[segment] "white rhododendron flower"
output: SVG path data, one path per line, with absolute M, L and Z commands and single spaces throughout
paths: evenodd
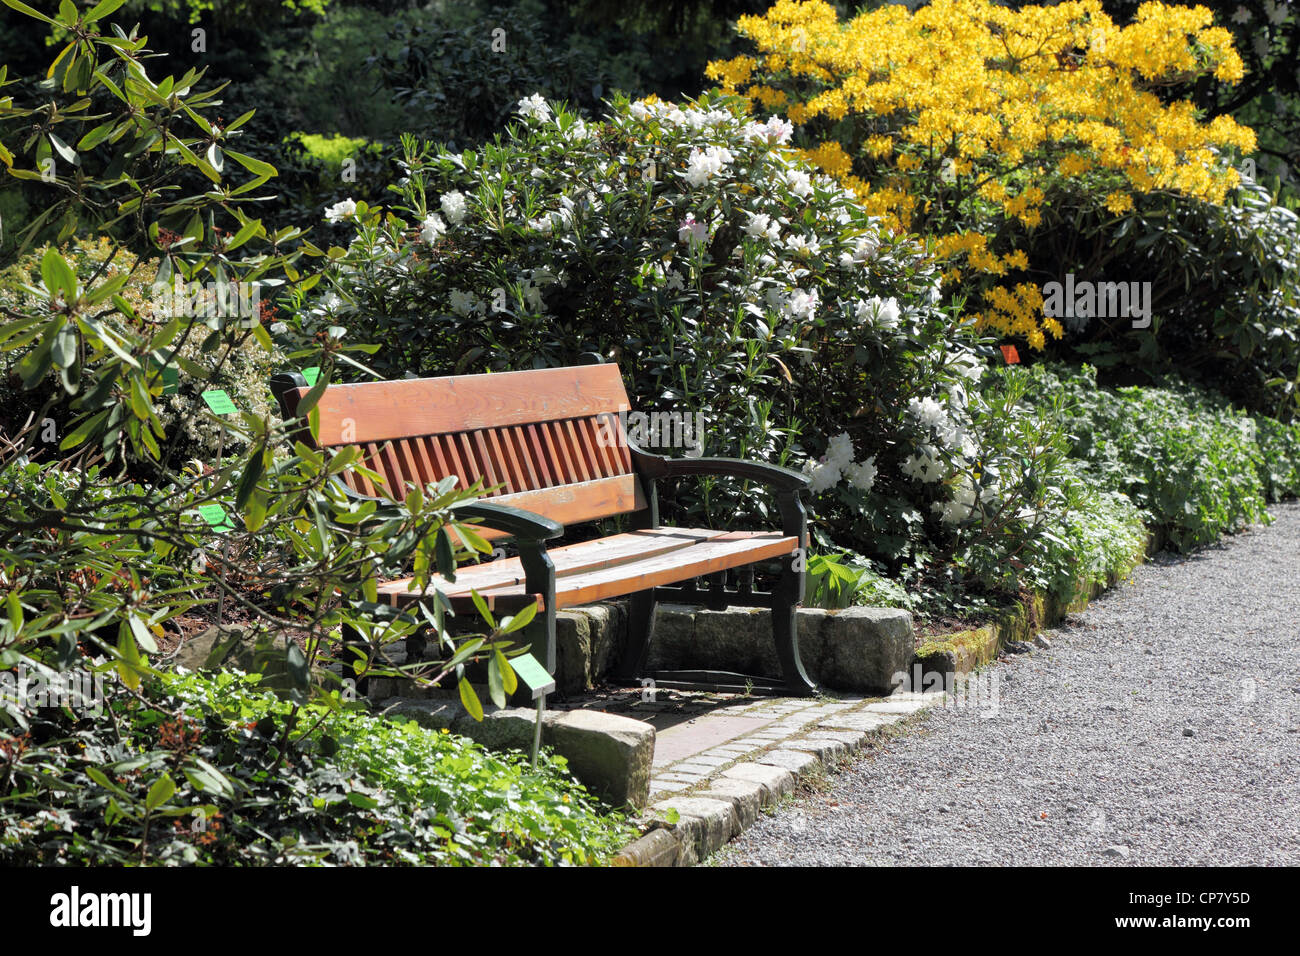
M 443 214 L 450 223 L 457 225 L 464 221 L 467 213 L 466 197 L 460 191 L 452 191 L 440 196 L 440 204 Z
M 529 119 L 548 120 L 552 114 L 550 107 L 540 93 L 536 93 L 531 96 L 519 100 L 517 106 L 517 114 Z
M 427 243 L 433 243 L 437 238 L 446 233 L 447 229 L 446 225 L 440 216 L 434 213 L 430 213 L 424 220 L 421 227 L 420 236 L 423 241 Z
M 335 223 L 340 221 L 355 214 L 357 207 L 356 203 L 350 197 L 331 206 L 325 207 L 325 217 L 327 222 Z
M 779 238 L 780 230 L 780 224 L 767 214 L 757 213 L 750 214 L 745 229 L 746 234 L 752 238 L 758 239 L 765 237 L 774 241 Z
M 900 310 L 897 300 L 892 297 L 883 300 L 877 296 L 872 298 L 859 301 L 856 307 L 856 317 L 861 321 L 883 329 L 893 329 L 898 327 L 900 318 Z
M 843 469 L 852 462 L 855 456 L 855 450 L 850 436 L 845 432 L 833 437 L 829 440 L 825 457 L 827 462 L 833 464 L 838 468 Z
M 747 141 L 761 141 L 773 144 L 783 145 L 789 142 L 793 132 L 793 125 L 777 116 L 773 116 L 764 123 L 753 121 L 746 124 L 741 132 Z
M 852 487 L 863 492 L 868 492 L 873 488 L 878 471 L 875 464 L 876 457 L 872 456 L 863 462 L 851 463 L 843 469 L 844 475 Z
M 855 241 L 852 252 L 843 252 L 840 257 L 840 263 L 846 267 L 861 266 L 876 254 L 879 248 L 879 239 L 872 236 L 862 236 Z
M 801 198 L 805 198 L 811 195 L 813 190 L 809 173 L 795 169 L 786 172 L 784 178 L 786 185 L 793 194 Z
M 817 494 L 834 487 L 838 484 L 842 477 L 840 469 L 834 465 L 827 462 L 819 463 L 810 462 L 805 464 L 803 471 L 809 478 L 809 489 L 811 493 Z
M 696 221 L 693 213 L 688 213 L 679 225 L 678 234 L 679 242 L 693 244 L 702 243 L 708 236 L 708 228 L 707 224 Z
M 986 369 L 984 362 L 974 352 L 966 351 L 956 351 L 947 353 L 947 361 L 953 372 L 971 383 L 978 383 L 982 378 Z
M 923 445 L 918 448 L 918 453 L 911 456 L 902 463 L 901 469 L 906 476 L 918 479 L 926 483 L 931 483 L 941 480 L 942 476 L 941 471 L 942 465 L 936 449 L 928 445 Z
M 449 292 L 448 299 L 451 310 L 461 316 L 468 316 L 475 313 L 482 314 L 486 311 L 486 304 L 474 292 L 465 292 L 458 289 L 454 289 Z
M 947 414 L 944 406 L 933 398 L 928 397 L 921 399 L 912 398 L 908 405 L 908 411 L 924 428 L 939 427 L 947 422 Z
M 816 289 L 806 291 L 795 288 L 785 299 L 782 307 L 784 312 L 787 316 L 808 321 L 814 317 L 819 301 L 819 295 Z
M 713 177 L 721 175 L 727 166 L 733 159 L 731 152 L 724 147 L 708 146 L 703 150 L 693 149 L 688 160 L 688 166 L 684 176 L 691 186 L 697 188 L 707 184 Z
M 877 473 L 874 455 L 863 462 L 855 462 L 856 452 L 849 434 L 845 432 L 832 437 L 828 442 L 826 453 L 820 462 L 808 461 L 802 470 L 810 479 L 810 491 L 817 493 L 834 488 L 842 479 L 847 479 L 851 487 L 866 492 L 874 486 Z
M 795 235 L 786 240 L 786 246 L 792 255 L 798 258 L 809 258 L 820 252 L 821 247 L 819 242 L 815 239 L 810 240 L 800 235 Z

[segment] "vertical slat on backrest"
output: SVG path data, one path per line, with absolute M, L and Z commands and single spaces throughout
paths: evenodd
M 545 423 L 545 432 L 549 440 L 547 447 L 549 453 L 564 479 L 563 483 L 575 483 L 580 481 L 579 473 L 559 422 Z
M 528 449 L 526 435 L 524 429 L 518 425 L 504 429 L 504 439 L 514 450 L 515 460 L 521 465 L 521 475 L 527 487 L 532 488 L 546 487 L 538 471 L 534 466 L 533 458 Z
M 542 487 L 549 487 L 563 483 L 546 452 L 542 429 L 537 424 L 529 424 L 524 427 L 528 440 L 528 447 L 531 458 L 538 470 Z
M 563 432 L 576 465 L 580 476 L 580 480 L 585 481 L 592 480 L 595 476 L 592 472 L 583 444 L 579 440 L 572 420 L 563 421 Z
M 645 505 L 626 444 L 621 438 L 619 412 L 629 407 L 616 368 L 584 367 L 530 372 L 333 386 L 320 398 L 320 442 L 330 448 L 355 443 L 362 452 L 361 463 L 381 476 L 379 483 L 353 472 L 342 477 L 351 489 L 368 496 L 402 498 L 409 484 L 426 485 L 454 475 L 460 488 L 482 483 L 486 497 L 503 497 L 555 510 L 569 521 L 619 513 Z

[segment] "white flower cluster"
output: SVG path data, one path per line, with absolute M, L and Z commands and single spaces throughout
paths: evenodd
M 429 213 L 422 223 L 420 233 L 421 240 L 428 244 L 432 244 L 435 240 L 446 233 L 447 229 L 446 225 L 442 218 L 436 213 Z
M 780 237 L 780 229 L 783 224 L 788 224 L 788 219 L 774 219 L 766 213 L 746 213 L 749 218 L 745 228 L 745 234 L 754 239 L 765 238 L 775 242 Z
M 807 259 L 817 255 L 821 250 L 821 245 L 815 238 L 809 239 L 800 235 L 794 235 L 786 240 L 786 249 L 797 258 Z
M 914 398 L 909 401 L 908 412 L 925 431 L 933 433 L 935 441 L 942 447 L 956 450 L 968 457 L 975 454 L 976 449 L 967 431 L 952 418 L 944 404 L 933 398 L 926 397 L 921 399 Z M 959 391 L 958 395 L 961 400 L 957 405 L 964 408 L 965 394 Z
M 527 119 L 535 119 L 541 121 L 549 120 L 552 114 L 551 108 L 544 98 L 538 93 L 534 93 L 532 96 L 520 99 L 517 105 L 517 113 Z
M 454 225 L 460 225 L 467 216 L 467 204 L 465 195 L 459 191 L 452 191 L 440 196 L 440 206 L 447 221 Z
M 868 260 L 874 257 L 879 248 L 879 239 L 874 236 L 864 236 L 857 239 L 851 252 L 847 251 L 843 252 L 840 257 L 840 264 L 846 268 L 862 267 Z
M 336 223 L 350 217 L 356 213 L 357 207 L 356 203 L 350 198 L 348 198 L 325 208 L 325 217 L 327 222 Z
M 862 322 L 884 330 L 891 330 L 899 328 L 901 313 L 900 307 L 896 299 L 892 297 L 885 299 L 876 297 L 858 301 L 855 312 L 857 319 Z
M 809 485 L 811 493 L 820 493 L 836 486 L 843 480 L 847 480 L 850 486 L 862 492 L 869 492 L 874 485 L 877 474 L 875 455 L 861 462 L 855 462 L 856 452 L 848 432 L 834 436 L 828 443 L 826 454 L 820 462 L 815 463 L 811 461 L 804 464 L 803 471 L 809 478 Z
M 951 525 L 959 524 L 969 518 L 978 504 L 984 504 L 996 498 L 997 491 L 994 485 L 990 483 L 982 491 L 978 491 L 971 476 L 962 473 L 953 492 L 953 498 L 945 502 L 934 502 L 931 506 L 932 512 L 938 514 L 943 523 Z
M 570 227 L 578 204 L 568 196 L 561 196 L 559 202 L 559 209 L 527 222 L 529 227 L 547 236 Z
M 793 125 L 778 116 L 773 116 L 764 123 L 751 121 L 743 127 L 742 134 L 747 141 L 754 142 L 765 142 L 770 144 L 783 145 L 788 143 L 793 133 Z
M 906 476 L 920 480 L 925 483 L 939 482 L 944 476 L 945 467 L 937 449 L 933 445 L 921 444 L 916 453 L 905 460 L 900 467 L 902 471 Z
M 726 147 L 709 146 L 702 150 L 698 148 L 693 149 L 688 159 L 687 169 L 683 175 L 687 182 L 694 188 L 699 188 L 707 184 L 713 177 L 722 175 L 726 168 L 733 160 L 733 155 Z
M 813 190 L 811 176 L 808 172 L 798 169 L 790 169 L 785 171 L 783 178 L 784 183 L 794 195 L 800 198 L 807 198 L 812 194 Z
M 451 289 L 448 294 L 448 300 L 450 309 L 460 316 L 467 317 L 472 314 L 484 315 L 486 311 L 486 302 L 473 292 L 467 292 L 457 289 Z
M 703 243 L 708 237 L 709 228 L 707 223 L 697 222 L 693 213 L 688 213 L 679 225 L 678 236 L 679 242 L 691 245 Z
M 643 122 L 653 118 L 678 127 L 686 127 L 697 130 L 709 127 L 718 127 L 732 122 L 736 119 L 731 112 L 725 109 L 702 110 L 697 107 L 688 106 L 685 110 L 663 101 L 638 100 L 629 105 L 629 114 L 637 120 Z

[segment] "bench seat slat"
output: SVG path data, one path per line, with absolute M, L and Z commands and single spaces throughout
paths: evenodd
M 798 539 L 775 532 L 721 532 L 705 529 L 658 529 L 625 534 L 548 550 L 556 567 L 557 609 L 624 595 L 790 554 L 798 547 Z M 434 578 L 449 598 L 466 598 L 472 588 L 485 598 L 527 601 L 519 559 L 503 559 L 497 562 L 458 569 L 456 583 Z M 409 591 L 410 578 L 384 583 L 378 590 L 395 604 L 404 605 L 419 599 L 419 593 Z
M 549 549 L 548 553 L 556 568 L 557 577 L 572 574 L 612 567 L 647 557 L 675 552 L 711 538 L 722 536 L 725 532 L 700 529 L 663 528 L 625 533 Z M 457 570 L 455 584 L 444 583 L 444 593 L 451 594 L 473 588 L 482 592 L 488 589 L 523 584 L 526 577 L 519 557 L 507 557 L 476 564 L 461 565 Z M 406 593 L 412 579 L 406 578 L 379 585 L 379 593 L 387 595 Z

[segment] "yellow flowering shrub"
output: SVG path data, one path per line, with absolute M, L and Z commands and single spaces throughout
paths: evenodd
M 896 232 L 919 232 L 931 238 L 951 291 L 965 294 L 970 318 L 980 327 L 1023 338 L 1035 350 L 1064 333 L 1059 323 L 1043 315 L 1043 297 L 1030 278 L 1027 251 L 1061 187 L 1090 196 L 1113 218 L 1131 212 L 1136 194 L 1162 192 L 1220 204 L 1239 179 L 1224 153 L 1255 149 L 1255 133 L 1224 115 L 1205 122 L 1188 102 L 1170 97 L 1169 89 L 1207 77 L 1230 84 L 1242 79 L 1243 67 L 1228 31 L 1215 25 L 1209 9 L 1144 3 L 1129 26 L 1116 25 L 1096 0 L 1009 9 L 984 0 L 937 0 L 914 11 L 892 3 L 842 22 L 831 5 L 820 0 L 780 0 L 763 15 L 739 18 L 738 31 L 754 43 L 756 54 L 710 63 L 707 74 L 725 90 L 746 97 L 753 110 L 783 112 L 796 127 L 807 157 L 856 193 L 867 210 Z

